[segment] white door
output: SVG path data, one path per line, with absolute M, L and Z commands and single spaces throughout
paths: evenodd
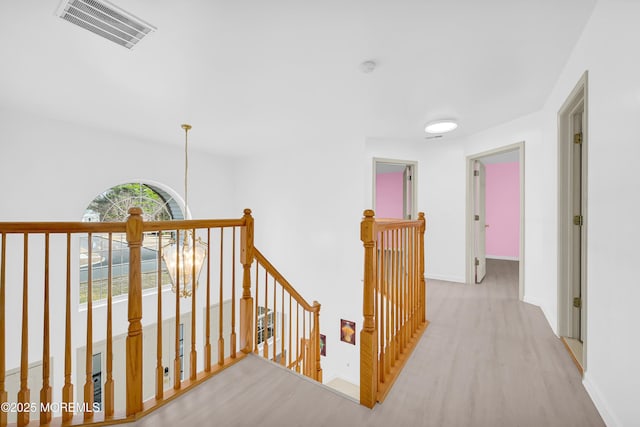
M 486 261 L 485 242 L 486 238 L 485 197 L 486 177 L 485 166 L 479 161 L 475 160 L 474 163 L 474 219 L 474 253 L 475 275 L 475 283 L 481 283 L 486 274 Z

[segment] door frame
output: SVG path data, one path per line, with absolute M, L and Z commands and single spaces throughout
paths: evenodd
M 572 315 L 573 306 L 572 301 L 573 295 L 572 284 L 575 272 L 569 265 L 574 254 L 571 242 L 576 231 L 573 221 L 572 203 L 570 199 L 572 194 L 573 178 L 573 158 L 571 154 L 572 128 L 572 116 L 582 105 L 583 113 L 581 162 L 581 214 L 583 218 L 583 224 L 578 231 L 581 236 L 581 245 L 580 250 L 581 264 L 579 273 L 581 277 L 581 319 L 580 332 L 583 346 L 581 366 L 586 372 L 588 295 L 587 267 L 588 187 L 588 160 L 588 72 L 585 71 L 563 104 L 558 113 L 558 134 L 557 138 L 558 150 L 558 250 L 557 259 L 558 335 L 562 337 L 572 337 L 573 320 Z
M 523 300 L 525 287 L 524 280 L 525 254 L 525 158 L 525 141 L 516 143 L 466 156 L 466 223 L 465 280 L 466 284 L 474 284 L 474 238 L 473 199 L 474 195 L 473 174 L 474 161 L 493 155 L 517 150 L 519 154 L 519 175 L 520 197 L 520 220 L 519 243 L 519 275 L 518 296 L 519 300 Z
M 412 183 L 410 195 L 411 197 L 411 219 L 413 220 L 417 219 L 417 195 L 418 169 L 417 171 L 418 162 L 416 161 L 402 160 L 386 158 L 374 157 L 372 159 L 372 208 L 370 208 L 375 210 L 376 204 L 376 165 L 380 163 L 385 164 L 404 165 L 408 165 L 412 167 Z
M 486 178 L 486 167 L 484 163 L 478 160 L 473 160 L 473 166 L 474 172 L 472 177 L 473 181 L 472 199 L 474 222 L 473 220 L 474 235 L 473 237 L 474 249 L 474 266 L 474 284 L 481 284 L 486 276 Z M 482 270 L 482 278 L 478 281 L 478 270 Z M 474 174 L 477 170 L 479 175 Z

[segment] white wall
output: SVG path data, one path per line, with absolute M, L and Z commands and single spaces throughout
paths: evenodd
M 637 269 L 638 247 L 640 231 L 625 215 L 638 211 L 640 204 L 640 194 L 638 190 L 637 161 L 640 156 L 638 137 L 640 133 L 640 59 L 636 53 L 640 36 L 640 3 L 622 0 L 603 0 L 598 3 L 588 24 L 546 104 L 543 113 L 544 132 L 543 137 L 551 150 L 555 150 L 557 112 L 584 71 L 588 69 L 588 194 L 586 223 L 588 240 L 587 319 L 586 369 L 584 383 L 600 412 L 609 426 L 637 426 L 640 418 L 637 396 L 640 374 L 634 367 L 640 350 L 637 327 L 637 302 L 640 298 Z M 552 294 L 555 289 L 550 284 L 545 293 Z M 554 245 L 548 245 L 549 250 L 555 250 Z
M 464 154 L 462 145 L 454 141 L 400 141 L 388 139 L 375 139 L 371 138 L 367 140 L 364 167 L 366 203 L 371 207 L 372 195 L 372 161 L 374 157 L 398 160 L 417 161 L 416 176 L 415 182 L 417 186 L 416 203 L 418 212 L 424 212 L 426 219 L 425 246 L 425 276 L 429 278 L 459 282 L 464 282 L 464 241 L 465 177 Z
M 355 321 L 359 332 L 362 326 L 362 299 L 363 251 L 360 239 L 360 220 L 364 208 L 361 166 L 364 155 L 364 140 L 341 136 L 332 140 L 312 137 L 301 138 L 299 150 L 253 157 L 242 163 L 237 172 L 239 205 L 252 208 L 255 219 L 255 245 L 309 302 L 316 300 L 322 304 L 320 320 L 322 334 L 327 336 L 327 357 L 322 357 L 325 382 L 339 376 L 358 385 L 359 381 L 359 336 L 355 346 L 340 341 L 340 318 Z

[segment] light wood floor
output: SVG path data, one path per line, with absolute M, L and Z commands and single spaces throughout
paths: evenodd
M 246 359 L 135 424 L 140 427 L 190 425 L 259 426 L 475 426 L 479 427 L 514 426 L 550 426 L 567 427 L 605 426 L 581 383 L 581 379 L 562 343 L 551 331 L 540 309 L 517 300 L 517 262 L 489 260 L 487 278 L 478 286 L 428 280 L 428 317 L 431 323 L 384 403 L 370 411 L 325 386 L 319 385 L 253 356 Z

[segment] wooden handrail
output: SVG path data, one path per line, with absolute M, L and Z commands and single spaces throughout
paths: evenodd
M 34 234 L 43 234 L 48 233 L 52 234 L 73 233 L 106 233 L 111 232 L 118 233 L 122 233 L 126 232 L 126 222 L 106 222 L 102 223 L 96 222 L 0 222 L 0 232 L 10 234 L 21 234 L 25 233 Z
M 63 233 L 86 233 L 90 232 L 95 233 L 126 233 L 126 222 L 26 222 L 18 221 L 16 222 L 0 222 L 0 233 L 15 234 L 32 233 L 39 233 L 43 234 L 48 233 L 54 234 Z M 245 225 L 245 218 L 238 219 L 216 219 L 210 220 L 206 219 L 188 220 L 152 221 L 143 223 L 143 232 L 151 232 L 167 230 L 187 230 L 205 228 L 236 227 L 240 227 Z
M 206 219 L 184 220 L 180 220 L 143 222 L 143 232 L 152 232 L 168 230 L 190 230 L 195 229 L 218 228 L 240 227 L 245 225 L 247 219 L 243 218 L 238 219 Z
M 253 255 L 256 261 L 256 293 L 254 321 L 256 322 L 256 330 L 254 352 L 260 354 L 258 346 L 262 344 L 262 356 L 305 375 L 317 381 L 322 382 L 323 373 L 320 360 L 320 312 L 321 306 L 316 300 L 311 305 L 302 297 L 284 277 L 266 258 L 257 248 L 253 247 Z M 259 289 L 259 271 L 260 267 L 264 272 L 263 291 Z M 258 325 L 261 321 L 262 327 L 262 336 L 258 332 Z M 285 293 L 288 294 L 289 304 L 285 303 Z M 284 324 L 285 320 L 290 325 L 287 329 Z M 289 363 L 284 360 L 288 353 Z M 277 330 L 278 322 L 280 322 L 280 331 Z M 276 347 L 279 339 L 281 348 Z M 295 328 L 295 340 L 293 338 Z
M 59 356 L 50 349 L 64 348 L 64 375 L 54 374 L 59 379 L 61 410 L 57 415 L 48 410 L 39 413 L 41 424 L 68 425 L 114 423 L 134 420 L 180 395 L 202 381 L 230 366 L 256 348 L 258 310 L 263 327 L 261 341 L 266 355 L 284 366 L 292 366 L 291 359 L 295 356 L 294 369 L 322 382 L 320 358 L 320 304 L 307 302 L 253 244 L 254 221 L 248 208 L 240 219 L 216 219 L 144 222 L 141 208 L 131 208 L 126 222 L 0 222 L 0 404 L 10 401 L 5 382 L 5 365 L 7 346 L 5 307 L 12 305 L 21 310 L 22 321 L 18 330 L 19 344 L 7 348 L 20 354 L 20 389 L 10 396 L 27 406 L 38 389 L 42 403 L 51 403 L 56 390 L 52 388 L 50 359 Z M 162 272 L 163 254 L 168 246 L 162 243 L 169 233 L 174 241 L 188 232 L 193 244 L 206 238 L 206 298 L 200 291 L 196 305 L 196 291 L 191 292 L 184 304 L 177 291 L 175 295 L 175 360 L 162 353 L 168 346 L 163 343 L 163 293 L 166 271 Z M 114 266 L 115 238 L 119 234 L 125 234 L 129 258 L 120 264 L 123 272 L 118 275 L 118 286 L 127 286 L 127 326 L 125 345 L 125 374 L 121 378 L 114 369 L 120 365 L 114 359 L 123 355 L 116 350 L 117 326 L 123 323 L 114 300 L 116 281 Z M 71 271 L 79 265 L 72 262 L 75 238 L 87 239 L 86 264 L 86 319 L 79 322 L 71 294 L 78 277 Z M 93 350 L 104 351 L 93 341 L 106 333 L 106 373 L 103 392 L 103 409 L 94 413 Z M 31 335 L 42 330 L 42 387 L 31 383 L 29 368 Z M 143 327 L 157 321 L 156 354 L 143 359 Z M 270 283 L 259 295 L 252 295 L 251 269 L 254 264 L 265 271 Z M 208 311 L 215 309 L 209 299 L 218 296 L 217 357 L 212 357 L 209 321 L 215 321 Z M 147 284 L 157 289 L 157 311 L 143 313 L 143 275 Z M 178 346 L 182 307 L 191 307 L 190 322 L 185 322 L 184 364 L 185 380 L 180 378 L 182 341 Z M 30 319 L 29 303 L 34 296 L 43 298 L 42 322 L 35 326 Z M 79 345 L 86 347 L 82 360 L 73 360 L 77 353 L 71 342 L 79 323 L 86 332 Z M 143 372 L 149 371 L 149 363 L 153 363 L 155 384 L 150 400 L 143 390 Z M 116 384 L 124 384 L 126 408 L 115 407 L 114 394 Z M 106 306 L 95 304 L 93 290 L 100 288 L 106 279 Z M 19 427 L 33 424 L 29 410 L 17 414 L 16 420 Z M 94 310 L 106 310 L 106 328 L 98 332 L 94 320 L 103 316 L 94 314 Z M 242 265 L 242 295 L 236 295 L 236 260 Z M 50 298 L 56 288 L 66 293 L 62 307 L 56 307 Z M 147 259 L 153 250 L 156 270 L 142 272 L 143 256 Z M 8 302 L 7 284 L 15 282 L 20 297 Z M 166 368 L 173 365 L 174 388 L 166 389 Z M 193 253 L 189 270 L 181 273 L 190 275 L 193 284 L 197 275 Z M 202 328 L 196 314 L 201 307 L 206 307 L 206 326 Z M 147 232 L 159 232 L 151 246 L 142 244 Z M 220 275 L 218 292 L 212 291 L 212 270 Z M 98 241 L 107 241 L 108 234 L 108 255 L 98 253 Z M 11 420 L 6 412 L 0 414 L 0 427 L 6 427 Z M 43 253 L 44 279 L 31 273 L 40 271 L 38 263 Z M 202 337 L 203 353 L 196 352 L 197 336 Z M 238 331 L 236 336 L 236 297 L 240 310 Z M 231 320 L 223 307 L 231 299 Z M 54 324 L 64 324 L 59 336 L 54 333 Z M 72 409 L 78 400 L 89 410 Z M 183 269 L 182 260 L 175 251 L 177 268 Z M 212 229 L 219 238 L 219 244 L 212 244 Z M 72 366 L 84 369 L 84 375 L 77 376 Z M 106 268 L 106 278 L 93 272 Z M 225 247 L 225 240 L 231 243 L 231 255 Z M 196 370 L 201 358 L 206 365 Z M 53 266 L 65 256 L 66 263 Z M 61 343 L 49 343 L 55 336 Z M 21 262 L 14 262 L 13 256 L 22 258 Z M 236 247 L 238 228 L 241 239 Z M 164 296 L 164 305 L 172 302 Z M 17 252 L 8 246 L 16 244 Z M 176 282 L 183 280 L 177 273 Z M 23 281 L 18 279 L 19 268 Z
M 292 295 L 297 302 L 306 310 L 314 313 L 320 311 L 320 306 L 310 305 L 293 287 L 284 277 L 266 258 L 258 249 L 254 247 L 254 257 L 267 271 L 278 282 L 283 286 L 288 293 Z
M 428 325 L 426 318 L 426 285 L 424 277 L 424 249 L 425 217 L 421 211 L 418 220 L 376 219 L 373 210 L 366 210 L 361 225 L 361 238 L 364 250 L 363 325 L 360 335 L 360 401 L 362 405 L 372 408 L 378 401 L 383 401 L 421 335 Z

